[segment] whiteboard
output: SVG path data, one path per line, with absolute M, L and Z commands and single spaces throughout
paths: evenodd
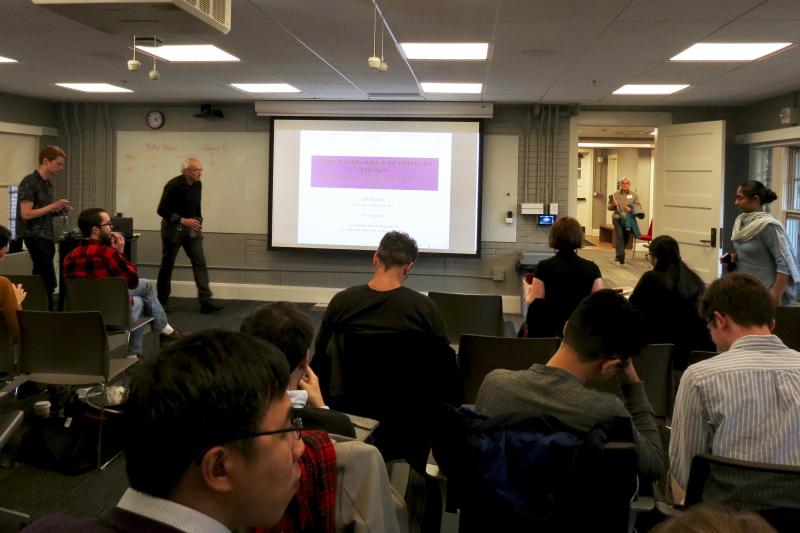
M 0 185 L 19 185 L 23 177 L 33 172 L 38 166 L 39 137 L 31 135 L 24 135 L 0 133 Z
M 267 132 L 234 133 L 230 132 L 190 132 L 118 131 L 117 136 L 116 169 L 116 210 L 134 218 L 135 230 L 160 230 L 161 219 L 156 212 L 163 188 L 168 180 L 180 174 L 180 163 L 187 158 L 196 158 L 201 162 L 203 170 L 203 192 L 202 199 L 203 227 L 206 232 L 267 234 L 268 159 L 269 139 Z

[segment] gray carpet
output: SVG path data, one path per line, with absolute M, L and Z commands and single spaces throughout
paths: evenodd
M 115 505 L 127 487 L 124 456 L 120 457 L 104 471 L 93 471 L 77 476 L 65 475 L 41 469 L 16 461 L 21 431 L 18 431 L 13 440 L 0 453 L 0 506 L 24 512 L 36 519 L 57 512 L 72 516 L 85 517 L 94 516 Z M 211 315 L 201 314 L 196 300 L 173 298 L 170 303 L 173 310 L 168 316 L 170 323 L 184 332 L 194 332 L 209 328 L 238 330 L 243 318 L 259 305 L 266 302 L 235 300 L 219 301 L 226 307 L 220 313 Z M 47 393 L 34 391 L 19 399 L 6 398 L 0 402 L 0 412 L 12 409 L 22 409 L 26 411 L 26 420 L 31 414 L 33 402 L 39 399 L 46 399 Z M 0 533 L 18 531 L 20 526 L 20 520 L 0 512 Z M 324 313 L 324 307 L 307 304 L 296 304 L 308 313 L 317 329 Z M 506 336 L 515 336 L 522 319 L 517 315 L 505 315 Z M 153 340 L 149 332 L 145 339 L 145 358 L 155 353 Z M 117 355 L 125 355 L 123 347 Z

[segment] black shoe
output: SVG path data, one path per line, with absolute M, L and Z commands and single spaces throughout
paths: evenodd
M 161 345 L 167 344 L 174 341 L 179 339 L 185 336 L 185 334 L 176 328 L 174 328 L 172 333 L 168 335 L 164 334 L 159 334 L 159 339 Z
M 216 313 L 224 309 L 224 307 L 220 305 L 214 303 L 210 301 L 202 302 L 200 308 L 200 312 L 206 314 L 211 314 Z
M 624 256 L 619 258 L 618 259 L 619 263 L 622 265 L 626 264 L 625 263 L 625 259 Z

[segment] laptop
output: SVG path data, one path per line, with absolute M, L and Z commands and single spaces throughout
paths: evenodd
M 133 217 L 110 217 L 110 221 L 112 224 L 112 231 L 120 233 L 128 238 L 133 236 Z

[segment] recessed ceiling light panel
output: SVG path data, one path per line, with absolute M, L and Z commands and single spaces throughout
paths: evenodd
M 6 57 L 0 56 L 0 63 L 17 63 L 18 61 L 14 59 Z
M 482 83 L 446 83 L 422 82 L 421 85 L 424 92 L 429 93 L 447 93 L 470 94 L 479 94 L 482 90 Z
M 129 89 L 105 83 L 55 83 L 55 85 L 77 91 L 93 93 L 132 93 L 133 91 Z
M 400 43 L 404 53 L 409 60 L 486 60 L 488 55 L 488 43 Z
M 148 54 L 170 62 L 233 62 L 240 61 L 238 58 L 224 51 L 213 45 L 166 45 L 154 47 L 150 46 L 137 45 L 136 48 Z
M 785 48 L 793 44 L 788 42 L 776 42 L 774 43 L 697 43 L 670 59 L 673 61 L 750 61 L 755 60 Z
M 249 93 L 298 93 L 300 90 L 291 85 L 284 83 L 231 83 L 230 86 Z
M 667 95 L 675 93 L 690 86 L 686 84 L 626 84 L 614 91 L 613 94 L 618 95 Z

